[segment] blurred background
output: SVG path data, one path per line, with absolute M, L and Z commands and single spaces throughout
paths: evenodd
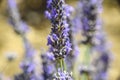
M 20 62 L 22 61 L 24 52 L 24 49 L 21 37 L 15 33 L 13 29 L 9 23 L 8 16 L 7 0 L 0 0 L 0 73 L 2 73 L 8 77 L 12 77 L 11 78 L 17 73 L 21 73 L 21 69 L 19 67 Z M 18 5 L 19 10 L 21 17 L 21 19 L 27 23 L 30 27 L 28 34 L 27 32 L 27 37 L 39 55 L 42 48 L 43 49 L 47 50 L 47 37 L 50 32 L 50 27 L 49 22 L 44 16 L 44 12 L 46 4 L 46 0 L 16 0 Z M 104 9 L 102 14 L 102 18 L 104 23 L 103 25 L 107 33 L 107 38 L 110 43 L 111 49 L 113 53 L 113 59 L 112 63 L 110 67 L 109 74 L 109 80 L 120 80 L 120 40 L 120 0 L 104 0 L 103 5 L 104 5 Z M 77 0 L 66 0 L 67 3 L 75 7 L 77 3 Z M 8 59 L 9 56 L 14 56 L 14 61 L 13 59 L 10 63 Z M 38 57 L 39 59 L 39 56 Z

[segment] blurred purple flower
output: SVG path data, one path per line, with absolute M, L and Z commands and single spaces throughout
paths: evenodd
M 26 53 L 25 57 L 28 58 L 33 58 L 33 57 L 35 53 L 35 51 L 30 43 L 27 39 L 26 37 L 23 37 L 24 46 L 25 50 L 25 55 Z
M 20 65 L 24 72 L 25 73 L 32 73 L 34 70 L 35 66 L 36 65 L 29 62 L 30 61 L 26 61 Z
M 111 54 L 108 48 L 108 44 L 107 46 L 106 41 L 105 37 L 106 37 L 103 30 L 102 23 L 101 19 L 100 18 L 99 14 L 102 10 L 102 1 L 104 0 L 80 0 L 79 3 L 78 8 L 78 12 L 76 17 L 75 22 L 77 22 L 75 26 L 78 26 L 79 25 L 79 21 L 81 26 L 80 27 L 81 30 L 80 30 L 82 34 L 85 39 L 85 40 L 82 41 L 82 43 L 86 45 L 89 44 L 91 46 L 91 50 L 93 50 L 93 49 L 98 52 L 100 56 L 99 56 L 98 60 L 94 60 L 96 71 L 94 75 L 95 78 L 91 80 L 106 80 L 105 76 L 106 76 L 105 74 L 107 74 L 107 70 L 109 66 L 110 60 L 110 54 Z M 103 76 L 104 75 L 104 78 Z
M 15 75 L 15 80 L 37 80 L 34 78 L 36 78 L 34 73 L 35 69 L 35 63 L 33 61 L 33 56 L 35 52 L 34 51 L 34 50 L 27 39 L 25 35 L 26 31 L 27 33 L 28 27 L 25 23 L 21 21 L 19 13 L 17 7 L 15 0 L 8 0 L 8 6 L 10 17 L 10 21 L 15 31 L 16 32 L 21 35 L 21 36 L 23 40 L 25 50 L 25 54 L 24 61 L 22 63 L 21 67 L 23 71 L 24 72 L 20 74 L 16 76 Z
M 10 18 L 10 22 L 12 25 L 15 31 L 16 32 L 20 34 L 23 34 L 27 32 L 28 31 L 28 27 L 25 23 L 21 21 L 19 11 L 18 13 L 17 5 L 15 1 L 16 0 L 8 0 L 8 9 Z
M 49 52 L 46 53 L 41 55 L 42 61 L 42 68 L 43 72 L 42 75 L 44 80 L 49 80 L 47 79 L 52 80 L 53 79 L 52 75 L 55 73 L 56 69 L 54 56 L 51 56 L 53 55 Z
M 9 7 L 14 8 L 18 7 L 17 6 L 15 0 L 8 0 L 8 3 Z

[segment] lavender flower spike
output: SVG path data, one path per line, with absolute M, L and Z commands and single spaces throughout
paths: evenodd
M 16 76 L 15 75 L 15 80 L 36 80 L 35 77 L 36 79 L 35 74 L 35 64 L 33 58 L 34 53 L 35 53 L 32 47 L 26 37 L 25 34 L 27 32 L 28 28 L 28 26 L 23 23 L 20 19 L 20 16 L 18 12 L 17 6 L 15 0 L 8 0 L 8 5 L 10 17 L 10 20 L 14 29 L 17 33 L 21 35 L 21 37 L 23 40 L 24 45 L 25 49 L 25 57 L 23 62 L 22 63 L 21 67 L 23 71 L 24 72 L 20 74 Z
M 54 80 L 72 80 L 72 77 L 68 77 L 70 78 L 67 77 L 71 74 L 67 73 L 66 75 L 65 63 L 64 59 L 70 52 L 72 50 L 71 47 L 69 32 L 70 28 L 69 30 L 69 26 L 67 18 L 69 15 L 69 11 L 66 10 L 66 5 L 64 1 L 65 0 L 48 0 L 47 3 L 47 9 L 48 9 L 45 13 L 47 18 L 51 21 L 52 26 L 50 35 L 48 37 L 48 44 L 50 47 L 50 53 L 51 51 L 54 55 L 56 61 L 56 65 L 57 71 L 53 79 Z
M 14 29 L 17 33 L 22 34 L 26 33 L 28 29 L 28 27 L 25 23 L 21 21 L 19 12 L 18 11 L 17 6 L 15 0 L 8 0 L 8 9 L 10 16 L 10 22 L 13 26 Z
M 48 37 L 48 45 L 49 45 L 51 49 L 51 53 L 52 51 L 56 59 L 60 58 L 64 58 L 71 50 L 71 45 L 69 37 L 69 32 L 68 34 L 69 30 L 69 24 L 67 23 L 67 19 L 66 19 L 67 17 L 65 9 L 65 4 L 64 0 L 48 0 L 47 3 L 48 3 L 47 5 L 47 9 L 48 9 L 45 13 L 47 18 L 51 21 L 52 25 L 51 31 L 52 30 L 50 35 Z
M 15 80 L 36 80 L 35 69 L 36 64 L 35 63 L 33 57 L 34 59 L 34 55 L 35 51 L 30 44 L 26 38 L 26 37 L 23 36 L 23 38 L 22 36 L 24 44 L 25 50 L 25 55 L 24 60 L 21 64 L 20 66 L 23 71 L 24 72 L 20 74 L 16 76 L 15 75 Z
M 48 52 L 46 53 L 45 53 L 41 55 L 42 61 L 42 67 L 43 73 L 42 74 L 43 80 L 52 80 L 53 78 L 53 76 L 52 76 L 56 70 L 55 64 L 55 60 L 53 54 L 51 54 Z
M 72 73 L 65 72 L 67 71 L 61 72 L 60 70 L 54 75 L 54 79 L 52 80 L 73 80 L 72 77 Z

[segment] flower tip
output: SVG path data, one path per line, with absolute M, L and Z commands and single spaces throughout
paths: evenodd
M 47 11 L 45 11 L 45 16 L 46 18 L 51 19 L 51 14 Z

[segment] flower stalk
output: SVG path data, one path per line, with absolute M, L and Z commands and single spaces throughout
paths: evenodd
M 65 74 L 64 71 L 66 71 L 65 60 L 64 60 L 70 52 L 72 49 L 71 50 L 71 45 L 69 35 L 69 25 L 67 21 L 67 13 L 66 9 L 65 11 L 66 5 L 64 0 L 48 0 L 47 3 L 47 11 L 45 12 L 46 16 L 51 22 L 52 26 L 51 28 L 51 32 L 49 36 L 48 37 L 48 44 L 50 47 L 50 51 L 53 53 L 56 60 L 56 62 L 58 66 L 57 65 L 57 70 L 59 74 L 55 75 L 59 77 L 60 80 L 62 76 L 58 75 L 61 74 Z M 67 76 L 63 76 L 64 78 Z
M 34 52 L 35 54 L 34 50 L 26 37 L 26 35 L 24 34 L 26 34 L 28 30 L 28 26 L 23 22 L 21 21 L 19 11 L 18 13 L 17 5 L 15 1 L 16 0 L 9 0 L 7 1 L 8 3 L 8 8 L 10 19 L 10 23 L 11 23 L 13 28 L 16 33 L 20 35 L 23 41 L 24 46 L 25 50 L 25 56 L 24 60 L 21 65 L 21 67 L 23 71 L 23 73 L 19 75 L 15 76 L 15 80 L 31 80 L 35 79 L 34 70 L 35 70 L 35 66 L 33 58 Z
M 79 3 L 78 7 L 80 8 L 78 16 L 79 19 L 76 20 L 79 21 L 81 23 L 79 27 L 80 27 L 81 30 L 80 30 L 82 34 L 82 37 L 85 39 L 80 43 L 86 46 L 85 56 L 83 64 L 84 62 L 85 66 L 82 67 L 89 66 L 91 65 L 91 58 L 90 54 L 92 53 L 93 49 L 96 44 L 94 40 L 94 35 L 95 37 L 96 32 L 99 28 L 99 26 L 97 26 L 98 20 L 99 20 L 98 17 L 99 13 L 98 8 L 102 7 L 100 6 L 99 5 L 101 1 L 101 0 L 100 1 L 94 0 L 80 0 Z M 91 71 L 89 68 L 87 72 L 88 74 L 89 75 L 85 77 L 89 77 L 90 76 L 90 72 L 88 71 Z M 83 75 L 87 73 L 86 72 L 85 70 L 82 70 L 83 72 L 85 71 L 85 73 L 82 73 Z

